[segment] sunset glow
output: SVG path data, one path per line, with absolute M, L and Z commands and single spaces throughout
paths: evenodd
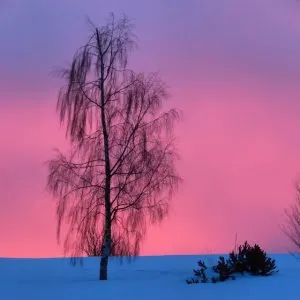
M 109 12 L 124 13 L 134 21 L 141 48 L 132 55 L 130 66 L 139 71 L 158 71 L 170 88 L 170 105 L 181 109 L 183 117 L 176 129 L 177 148 L 181 158 L 177 167 L 184 181 L 174 199 L 170 214 L 160 227 L 150 228 L 142 250 L 142 255 L 216 253 L 232 250 L 236 233 L 239 241 L 260 242 L 268 251 L 286 252 L 290 245 L 280 228 L 284 220 L 283 209 L 294 200 L 293 184 L 300 171 L 300 7 L 297 1 L 262 0 L 182 1 L 158 0 L 153 1 L 123 0 L 106 1 L 104 6 L 95 0 L 40 1 L 36 0 L 17 0 L 0 3 L 0 33 L 1 39 L 0 62 L 0 231 L 1 240 L 0 257 L 50 257 L 62 255 L 62 248 L 56 244 L 55 202 L 45 190 L 47 170 L 44 163 L 52 157 L 53 148 L 66 149 L 67 145 L 64 136 L 64 128 L 60 128 L 55 109 L 58 89 L 63 83 L 50 73 L 71 61 L 74 51 L 86 41 L 88 30 L 85 21 L 86 14 L 98 25 L 103 24 Z

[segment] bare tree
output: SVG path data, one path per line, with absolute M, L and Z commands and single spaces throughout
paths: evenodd
M 103 255 L 104 235 L 104 233 L 103 228 L 99 230 L 98 228 L 90 228 L 87 233 L 83 245 L 83 251 L 85 255 L 92 257 L 99 257 Z M 120 237 L 112 236 L 111 245 L 111 249 L 110 256 L 119 256 L 128 255 L 128 251 L 124 253 L 121 252 L 124 251 Z
M 294 203 L 289 206 L 289 208 L 285 209 L 286 222 L 283 228 L 283 231 L 296 247 L 299 253 L 300 249 L 300 185 L 298 181 L 296 184 L 296 198 Z
M 168 210 L 169 203 L 180 180 L 175 167 L 176 155 L 172 134 L 174 122 L 178 116 L 178 112 L 174 109 L 163 111 L 163 104 L 167 96 L 165 85 L 156 74 L 137 74 L 127 69 L 128 54 L 136 44 L 131 25 L 127 18 L 123 17 L 116 21 L 113 15 L 104 27 L 92 26 L 92 32 L 86 44 L 77 51 L 69 68 L 62 73 L 67 85 L 60 90 L 57 106 L 61 122 L 66 124 L 66 132 L 71 144 L 70 154 L 65 155 L 58 151 L 56 157 L 49 162 L 48 188 L 57 200 L 57 215 L 58 219 L 57 234 L 60 241 L 62 231 L 66 231 L 64 246 L 65 253 L 77 257 L 83 254 L 92 234 L 100 232 L 101 256 L 99 280 L 107 280 L 108 259 L 112 254 L 122 256 L 137 256 L 140 250 L 140 245 L 146 233 L 147 225 L 162 221 Z
M 95 257 L 100 257 L 102 254 L 102 237 L 101 233 L 94 229 L 95 228 L 90 228 L 86 236 L 86 239 L 83 245 L 84 249 L 83 250 L 85 255 Z M 112 254 L 112 249 L 111 252 Z

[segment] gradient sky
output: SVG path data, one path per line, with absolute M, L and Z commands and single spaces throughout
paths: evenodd
M 259 242 L 269 251 L 286 251 L 290 244 L 280 230 L 283 219 L 283 209 L 294 200 L 293 183 L 300 170 L 300 3 L 295 0 L 114 0 L 50 0 L 0 0 L 0 235 L 1 239 L 0 256 L 34 257 L 59 256 L 63 252 L 55 243 L 55 204 L 45 190 L 47 171 L 43 163 L 52 156 L 52 148 L 65 148 L 64 132 L 59 126 L 55 110 L 57 92 L 61 82 L 50 74 L 55 68 L 66 66 L 76 49 L 83 44 L 88 33 L 84 17 L 89 15 L 95 23 L 101 25 L 110 12 L 126 14 L 134 21 L 141 48 L 132 56 L 131 67 L 139 71 L 159 71 L 170 87 L 172 105 L 182 110 L 183 118 L 176 131 L 177 143 L 181 158 L 178 167 L 184 182 L 174 200 L 171 213 L 166 221 L 158 228 L 151 228 L 141 254 L 175 254 L 228 251 L 232 249 L 236 232 L 240 241 Z

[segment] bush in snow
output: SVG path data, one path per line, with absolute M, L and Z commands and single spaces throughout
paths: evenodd
M 229 255 L 229 266 L 233 273 L 239 273 L 244 274 L 244 272 L 248 272 L 252 275 L 259 275 L 266 276 L 271 275 L 278 270 L 276 270 L 276 264 L 275 260 L 268 257 L 265 251 L 261 249 L 259 245 L 255 244 L 254 246 L 250 246 L 246 241 L 243 245 L 238 247 L 238 253 L 231 252 Z
M 213 282 L 213 283 L 225 281 L 229 279 L 235 279 L 235 276 L 232 275 L 238 273 L 244 275 L 245 272 L 255 276 L 267 276 L 271 275 L 275 272 L 279 272 L 276 268 L 276 264 L 275 260 L 267 256 L 266 252 L 262 250 L 260 246 L 256 244 L 253 246 L 249 245 L 247 240 L 243 245 L 239 246 L 237 252 L 232 251 L 229 255 L 228 260 L 221 256 L 218 261 L 216 265 L 212 267 L 212 271 L 218 275 L 216 276 L 212 276 L 209 278 L 206 273 L 208 269 L 203 261 L 200 260 L 198 263 L 199 269 L 193 270 L 196 277 L 196 279 L 187 280 L 187 283 L 202 283 Z
M 200 282 L 202 283 L 206 283 L 208 282 L 208 278 L 206 274 L 207 267 L 203 261 L 199 260 L 198 263 L 199 269 L 195 269 L 193 270 L 195 275 L 195 276 L 200 278 Z
M 221 256 L 218 261 L 217 265 L 212 268 L 214 272 L 218 274 L 217 278 L 216 276 L 215 279 L 217 281 L 225 281 L 231 278 L 232 279 L 236 279 L 231 275 L 234 273 L 232 269 L 230 268 L 230 264 L 229 260 L 225 260 L 225 258 Z

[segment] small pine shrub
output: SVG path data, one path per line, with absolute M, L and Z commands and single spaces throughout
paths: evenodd
M 257 276 L 257 275 L 266 276 L 272 275 L 275 271 L 277 273 L 275 260 L 268 257 L 265 251 L 261 249 L 260 245 L 255 244 L 254 246 L 250 248 L 248 252 L 246 254 L 246 262 L 248 269 L 247 271 L 251 274 Z
M 238 252 L 236 254 L 233 250 L 230 254 L 229 252 L 229 264 L 231 269 L 233 273 L 239 273 L 243 275 L 244 275 L 244 273 L 248 271 L 247 264 L 247 253 L 250 251 L 251 247 L 248 243 L 247 240 L 244 244 L 239 246 L 238 248 Z
M 194 269 L 194 274 L 195 276 L 200 278 L 201 283 L 206 283 L 208 282 L 208 278 L 205 271 L 207 270 L 207 267 L 203 261 L 199 260 L 198 263 L 199 269 Z
M 218 262 L 216 266 L 213 266 L 213 271 L 218 274 L 218 280 L 222 282 L 227 280 L 230 278 L 232 278 L 232 271 L 229 264 L 229 262 L 227 259 L 226 261 L 224 257 L 219 257 L 219 258 Z
M 253 246 L 249 245 L 247 241 L 244 244 L 239 246 L 236 254 L 233 250 L 229 255 L 229 258 L 220 257 L 216 265 L 212 267 L 213 272 L 219 274 L 210 278 L 206 275 L 207 268 L 204 262 L 200 260 L 198 263 L 199 269 L 193 270 L 196 277 L 201 279 L 186 280 L 188 284 L 201 282 L 202 283 L 212 282 L 213 283 L 221 282 L 225 281 L 229 279 L 235 280 L 236 279 L 232 274 L 239 273 L 244 275 L 244 273 L 248 273 L 255 276 L 269 276 L 278 271 L 277 269 L 275 260 L 267 256 L 266 252 L 262 250 L 260 246 L 256 244 Z
M 250 246 L 247 241 L 242 245 L 238 247 L 238 253 L 231 252 L 229 255 L 229 263 L 230 267 L 234 273 L 239 273 L 243 274 L 247 272 L 253 275 L 258 275 L 267 276 L 272 274 L 277 271 L 276 266 L 275 260 L 268 257 L 267 256 L 266 252 L 262 250 L 260 246 L 256 244 L 254 246 Z

